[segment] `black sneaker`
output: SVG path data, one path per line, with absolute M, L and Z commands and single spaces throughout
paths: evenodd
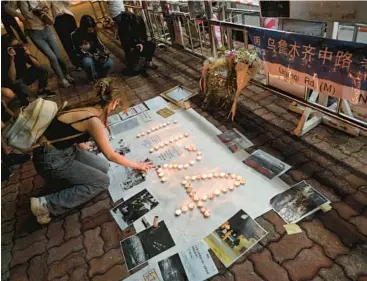
M 56 94 L 56 93 L 51 91 L 47 89 L 44 89 L 40 91 L 37 94 L 38 97 L 43 97 L 41 98 L 45 97 L 50 98 L 55 96 Z
M 8 155 L 8 159 L 12 162 L 7 164 L 10 165 L 22 164 L 30 160 L 31 158 L 32 157 L 28 154 L 23 154 L 11 153 Z
M 5 181 L 7 180 L 13 175 L 9 167 L 8 167 L 4 164 L 2 162 L 1 169 L 1 181 Z

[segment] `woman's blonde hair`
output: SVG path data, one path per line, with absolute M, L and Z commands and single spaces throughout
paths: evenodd
M 73 105 L 65 107 L 65 109 L 60 114 L 64 113 L 68 111 L 80 108 L 89 107 L 94 107 L 99 106 L 103 109 L 103 113 L 102 120 L 109 130 L 107 119 L 108 115 L 108 105 L 112 102 L 117 99 L 121 100 L 120 106 L 125 110 L 129 107 L 129 102 L 127 96 L 127 89 L 122 86 L 116 78 L 109 78 L 102 78 L 96 83 L 94 87 L 94 92 L 90 93 L 88 99 Z

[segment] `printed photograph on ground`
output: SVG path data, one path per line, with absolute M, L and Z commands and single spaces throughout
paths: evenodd
M 218 135 L 217 136 L 222 143 L 233 153 L 237 152 L 237 151 L 246 149 L 254 145 L 253 144 L 253 143 L 244 136 L 237 130 L 236 129 L 232 129 Z
M 175 254 L 159 262 L 158 263 L 161 273 L 162 277 L 164 281 L 188 281 L 188 277 L 187 276 L 181 260 L 179 254 Z
M 265 236 L 267 232 L 243 210 L 241 210 L 221 225 L 204 239 L 211 249 L 226 267 L 228 267 L 245 253 Z
M 292 224 L 297 222 L 316 211 L 319 210 L 322 205 L 328 202 L 328 199 L 321 194 L 309 185 L 305 180 L 294 185 L 287 190 L 275 196 L 270 200 L 270 204 L 274 210 L 276 212 L 281 216 L 283 220 L 289 224 Z
M 270 179 L 272 179 L 277 176 L 278 176 L 290 169 L 290 166 L 280 160 L 261 150 L 257 150 L 254 152 L 246 159 L 242 162 L 244 163 L 263 175 Z
M 124 240 L 120 242 L 122 251 L 126 262 L 127 267 L 129 271 L 159 254 L 169 249 L 175 245 L 171 235 L 167 228 L 166 224 L 162 221 L 160 221 L 157 228 L 152 226 Z
M 111 214 L 114 218 L 119 226 L 121 230 L 123 230 L 130 225 L 140 218 L 153 209 L 159 204 L 157 200 L 145 189 L 128 199 L 112 209 L 110 210 Z

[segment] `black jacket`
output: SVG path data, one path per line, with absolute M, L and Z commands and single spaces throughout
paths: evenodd
M 121 21 L 119 27 L 119 36 L 123 46 L 124 50 L 130 50 L 136 47 L 137 44 L 143 44 L 147 42 L 147 36 L 146 27 L 143 19 L 141 16 L 137 16 L 131 13 L 127 12 L 121 16 Z
M 96 53 L 105 52 L 106 52 L 105 46 L 103 44 L 96 34 L 89 34 L 83 31 L 79 28 L 73 32 L 72 31 L 71 36 L 73 44 L 76 54 L 82 58 L 88 56 L 90 56 Z M 84 41 L 90 42 L 89 43 L 91 47 L 88 51 L 84 51 L 81 47 L 82 46 Z

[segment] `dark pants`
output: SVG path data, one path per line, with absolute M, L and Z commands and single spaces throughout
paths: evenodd
M 38 81 L 38 89 L 41 90 L 46 88 L 48 84 L 48 73 L 46 69 L 42 67 L 31 66 L 23 77 L 17 80 L 12 83 L 9 88 L 13 90 L 17 96 L 20 101 L 22 102 L 27 99 L 31 92 L 30 88 L 28 86 L 32 84 L 37 81 Z
M 15 38 L 14 31 L 13 33 L 12 27 L 18 34 L 18 35 L 23 42 L 24 43 L 28 43 L 28 42 L 23 32 L 17 22 L 15 18 L 9 15 L 4 15 L 1 20 L 7 33 L 8 34 L 14 38 Z
M 137 68 L 139 64 L 139 58 L 142 57 L 148 62 L 152 61 L 153 56 L 155 51 L 156 45 L 155 43 L 151 41 L 146 41 L 148 42 L 142 43 L 143 47 L 143 51 L 141 53 L 138 48 L 130 49 L 131 48 L 126 48 L 124 49 L 126 62 L 127 62 L 127 67 L 131 70 L 137 70 Z
M 72 32 L 76 30 L 77 26 L 75 19 L 72 15 L 68 14 L 61 14 L 63 15 L 58 15 L 55 20 L 54 27 L 66 52 L 70 60 L 75 67 L 79 67 L 81 63 L 80 59 L 79 58 L 74 50 L 71 35 Z

